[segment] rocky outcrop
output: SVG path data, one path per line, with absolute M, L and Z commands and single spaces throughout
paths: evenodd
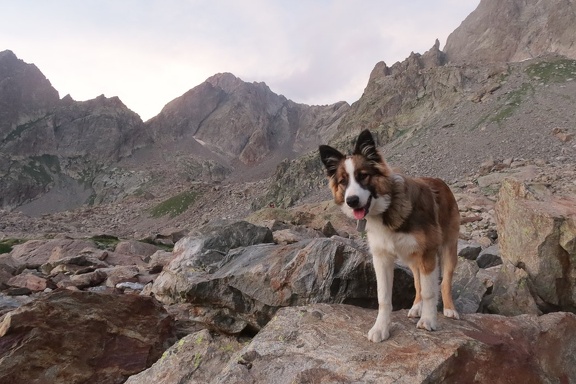
M 482 0 L 478 6 L 447 39 L 444 51 L 449 62 L 458 63 L 516 62 L 540 56 L 549 53 L 553 53 L 576 59 L 576 5 L 573 1 L 563 0 L 551 0 L 547 1 L 531 0 L 513 0 L 509 1 L 489 0 Z
M 266 324 L 279 308 L 316 302 L 345 303 L 374 307 L 376 302 L 375 279 L 371 259 L 366 250 L 353 242 L 342 238 L 310 238 L 286 245 L 261 242 L 272 241 L 272 237 L 261 237 L 259 241 L 249 234 L 258 232 L 260 227 L 250 225 L 251 230 L 244 229 L 246 241 L 235 241 L 231 243 L 226 239 L 241 238 L 234 233 L 238 227 L 246 227 L 247 223 L 239 222 L 223 228 L 218 233 L 218 243 L 225 246 L 214 246 L 215 242 L 210 240 L 214 233 L 180 240 L 175 247 L 175 258 L 154 281 L 151 292 L 164 304 L 186 303 L 195 308 L 196 320 L 206 323 L 211 327 L 230 333 L 238 333 L 245 330 L 258 330 Z M 394 308 L 406 308 L 411 305 L 414 296 L 412 279 L 406 269 L 398 267 L 395 273 Z
M 0 382 L 22 383 L 45 382 L 66 384 L 91 382 L 106 383 L 122 383 L 129 376 L 149 367 L 175 340 L 173 322 L 164 309 L 152 298 L 130 295 L 107 295 L 85 292 L 60 291 L 48 295 L 7 314 L 0 324 Z
M 478 382 L 507 383 L 568 382 L 576 376 L 576 345 L 573 339 L 567 340 L 565 335 L 576 332 L 576 316 L 569 313 L 555 313 L 540 317 L 527 315 L 510 318 L 490 315 L 467 315 L 459 321 L 439 317 L 439 332 L 427 332 L 416 328 L 414 320 L 407 318 L 406 310 L 392 313 L 392 334 L 390 339 L 382 344 L 369 342 L 365 335 L 376 315 L 375 311 L 344 305 L 315 304 L 307 307 L 294 307 L 281 309 L 271 322 L 245 347 L 231 358 L 224 369 L 211 367 L 211 353 L 202 354 L 203 347 L 187 348 L 196 351 L 193 361 L 191 353 L 171 356 L 179 370 L 166 383 L 272 383 L 276 384 L 300 382 L 379 383 L 451 383 Z M 136 377 L 144 383 L 159 382 L 167 367 L 162 361 Z M 221 359 L 221 353 L 213 358 L 217 361 Z M 212 351 L 219 345 L 213 342 Z
M 496 207 L 501 253 L 502 258 L 509 262 L 515 267 L 524 270 L 528 275 L 533 294 L 544 310 L 557 309 L 576 311 L 576 197 L 572 195 L 553 194 L 545 185 L 523 182 L 513 179 L 508 179 L 503 182 Z
M 466 85 L 469 80 L 466 74 L 466 69 L 444 66 L 444 55 L 439 49 L 439 43 L 437 40 L 433 47 L 423 54 L 413 53 L 403 62 L 398 62 L 390 67 L 384 62 L 377 63 L 371 73 L 366 87 L 360 100 L 352 105 L 350 110 L 338 128 L 339 135 L 347 135 L 354 134 L 365 128 L 380 132 L 381 143 L 386 142 L 398 134 L 398 128 L 403 130 L 412 125 L 420 123 L 433 113 L 441 111 L 446 105 L 454 103 L 458 97 L 456 91 L 461 91 Z

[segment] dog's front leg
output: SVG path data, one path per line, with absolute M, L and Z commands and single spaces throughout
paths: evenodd
M 437 329 L 437 314 L 438 292 L 439 269 L 436 265 L 434 256 L 428 259 L 434 261 L 427 264 L 423 263 L 420 268 L 420 272 L 422 305 L 421 317 L 416 327 L 430 331 Z
M 373 342 L 380 342 L 387 339 L 389 335 L 390 320 L 392 309 L 392 293 L 394 270 L 394 258 L 385 253 L 379 253 L 373 252 L 373 261 L 377 282 L 377 292 L 379 308 L 377 318 L 373 326 L 368 333 L 368 339 Z

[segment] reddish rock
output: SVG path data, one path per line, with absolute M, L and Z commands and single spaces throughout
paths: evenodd
M 133 255 L 140 256 L 143 260 L 148 258 L 156 252 L 159 248 L 153 244 L 145 243 L 140 241 L 130 240 L 126 240 L 128 241 L 123 241 L 117 244 L 114 251 L 121 254 L 128 255 Z
M 38 268 L 49 261 L 54 261 L 68 257 L 76 256 L 81 253 L 84 249 L 89 248 L 97 249 L 94 242 L 85 240 L 59 239 L 53 240 L 32 240 L 20 245 L 15 245 L 10 254 L 13 259 L 18 263 L 28 268 L 34 269 Z
M 7 281 L 7 285 L 17 288 L 26 288 L 34 292 L 39 292 L 43 291 L 47 288 L 56 288 L 55 284 L 49 280 L 45 278 L 28 273 L 24 273 L 13 277 Z
M 173 320 L 154 298 L 131 295 L 115 295 L 63 290 L 52 293 L 7 314 L 0 325 L 0 382 L 15 384 L 44 383 L 59 384 L 89 383 L 112 384 L 124 382 L 127 377 L 151 366 L 174 341 Z
M 276 316 L 239 354 L 240 358 L 231 359 L 222 371 L 214 371 L 214 378 L 206 383 L 344 383 L 444 383 L 570 383 L 576 376 L 576 339 L 565 336 L 576 334 L 576 315 L 569 313 L 553 313 L 542 316 L 528 315 L 513 317 L 479 314 L 463 315 L 463 320 L 454 320 L 439 316 L 439 330 L 434 332 L 416 329 L 415 319 L 408 318 L 406 309 L 392 313 L 391 339 L 381 343 L 371 343 L 366 336 L 376 317 L 376 311 L 343 305 L 316 304 L 308 307 L 291 307 L 280 309 Z M 188 367 L 190 382 L 195 382 L 192 367 Z

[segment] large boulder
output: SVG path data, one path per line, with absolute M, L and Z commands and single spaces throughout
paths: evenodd
M 229 250 L 218 266 L 209 271 L 188 267 L 185 259 L 177 258 L 160 274 L 153 284 L 152 291 L 157 298 L 166 304 L 188 303 L 205 309 L 195 311 L 202 321 L 227 332 L 236 333 L 246 328 L 258 330 L 267 323 L 279 308 L 312 303 L 346 303 L 372 307 L 376 305 L 376 283 L 371 258 L 364 248 L 347 239 L 332 237 L 305 240 L 289 245 L 261 244 Z M 395 272 L 394 301 L 395 308 L 406 308 L 411 306 L 414 295 L 412 277 L 405 269 L 398 267 Z M 194 254 L 202 254 L 203 250 L 196 250 Z M 184 250 L 182 254 L 191 253 Z
M 52 240 L 31 240 L 19 245 L 15 245 L 10 255 L 18 264 L 31 269 L 39 268 L 43 264 L 70 257 L 74 257 L 88 249 L 97 250 L 96 244 L 90 240 L 62 239 L 54 239 Z
M 154 298 L 131 295 L 112 295 L 62 290 L 47 295 L 6 314 L 0 325 L 0 382 L 16 384 L 41 383 L 63 384 L 96 382 L 104 384 L 124 382 L 127 377 L 150 367 L 175 340 L 173 320 Z
M 305 307 L 282 308 L 269 324 L 241 351 L 232 358 L 224 368 L 211 366 L 209 362 L 210 354 L 196 355 L 194 361 L 186 366 L 179 365 L 179 376 L 187 378 L 181 383 L 224 383 L 228 384 L 265 383 L 275 384 L 292 383 L 483 383 L 569 383 L 576 375 L 576 340 L 565 336 L 576 332 L 576 315 L 569 313 L 553 313 L 542 316 L 524 315 L 513 317 L 479 314 L 464 315 L 462 320 L 452 320 L 439 315 L 439 331 L 432 332 L 416 329 L 415 319 L 408 318 L 405 310 L 392 312 L 391 338 L 383 343 L 372 343 L 365 337 L 376 316 L 376 311 L 345 305 L 317 304 Z M 204 367 L 201 377 L 195 373 Z M 206 369 L 212 369 L 212 375 L 206 375 Z
M 199 230 L 199 233 L 183 238 L 176 243 L 173 250 L 174 258 L 170 268 L 174 270 L 204 269 L 208 269 L 215 266 L 222 261 L 228 250 L 240 247 L 263 243 L 272 243 L 273 239 L 272 232 L 267 228 L 254 225 L 245 221 L 240 221 L 228 224 L 220 225 L 219 223 L 211 224 Z
M 576 196 L 572 195 L 563 196 L 554 194 L 542 185 L 532 185 L 513 179 L 508 179 L 503 182 L 496 207 L 501 257 L 516 267 L 526 271 L 536 296 L 550 309 L 558 309 L 576 311 Z

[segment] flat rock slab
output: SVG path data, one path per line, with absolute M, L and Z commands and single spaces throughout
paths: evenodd
M 376 311 L 345 305 L 318 304 L 305 307 L 282 308 L 273 319 L 240 353 L 239 357 L 230 361 L 222 373 L 213 379 L 211 383 L 366 383 L 539 383 L 546 382 L 567 383 L 576 377 L 576 340 L 566 340 L 566 335 L 576 332 L 576 315 L 569 313 L 554 313 L 542 316 L 528 315 L 513 317 L 478 314 L 463 315 L 463 320 L 452 320 L 439 315 L 439 331 L 432 332 L 416 329 L 416 320 L 407 318 L 407 310 L 393 312 L 390 340 L 380 343 L 372 343 L 365 337 L 376 316 Z

